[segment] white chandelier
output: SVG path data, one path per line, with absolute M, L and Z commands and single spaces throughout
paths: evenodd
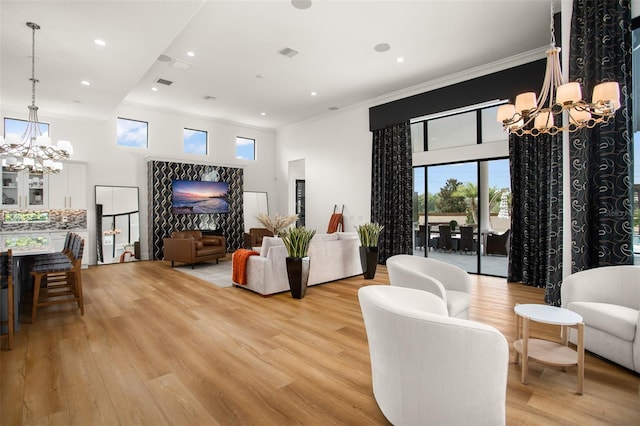
M 40 29 L 40 25 L 27 21 L 26 26 L 32 29 L 32 74 L 30 80 L 32 84 L 32 104 L 28 106 L 29 112 L 28 124 L 22 136 L 15 134 L 7 134 L 5 141 L 0 135 L 0 157 L 2 157 L 2 167 L 12 171 L 27 169 L 32 172 L 47 173 L 59 173 L 63 167 L 60 161 L 68 158 L 73 152 L 72 144 L 68 141 L 62 140 L 58 141 L 56 146 L 51 144 L 51 140 L 47 135 L 43 135 L 40 129 L 38 117 L 38 108 L 35 104 L 35 86 L 40 81 L 35 78 L 35 31 Z
M 564 83 L 561 70 L 559 54 L 561 49 L 555 45 L 555 37 L 553 25 L 553 10 L 551 10 L 551 39 L 550 48 L 546 51 L 547 61 L 544 80 L 538 101 L 534 92 L 528 92 L 517 95 L 515 99 L 515 104 L 504 104 L 499 107 L 497 113 L 497 121 L 502 123 L 504 130 L 521 136 L 525 134 L 536 136 L 540 134 L 549 134 L 554 135 L 562 131 L 572 132 L 584 127 L 592 128 L 599 124 L 608 122 L 615 116 L 615 112 L 620 106 L 619 86 L 617 82 L 603 82 L 594 87 L 591 103 L 582 99 L 582 91 L 579 82 Z M 568 119 L 563 124 L 562 115 L 563 111 L 567 113 Z

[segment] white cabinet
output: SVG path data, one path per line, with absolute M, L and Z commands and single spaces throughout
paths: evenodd
M 68 163 L 64 162 L 61 173 L 49 175 L 49 193 L 48 204 L 50 209 L 87 209 L 87 197 L 86 174 L 87 167 L 85 163 Z
M 42 209 L 47 208 L 47 196 L 48 176 L 38 173 L 33 173 L 26 170 L 18 171 L 11 171 L 3 167 L 2 170 L 2 198 L 1 207 L 7 209 Z

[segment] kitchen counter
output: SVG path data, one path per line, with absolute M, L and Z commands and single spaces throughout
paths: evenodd
M 14 256 L 33 255 L 47 253 L 52 253 L 54 249 L 49 235 L 25 234 L 14 234 L 10 235 L 0 235 L 0 246 L 3 252 L 11 248 Z
M 0 232 L 0 250 L 5 251 L 9 248 L 13 249 L 14 256 L 33 255 L 63 250 L 67 232 L 73 232 L 78 234 L 83 238 L 85 243 L 82 260 L 82 268 L 88 268 L 88 259 L 89 245 L 88 238 L 89 234 L 87 229 L 58 229 L 56 230 L 41 230 Z

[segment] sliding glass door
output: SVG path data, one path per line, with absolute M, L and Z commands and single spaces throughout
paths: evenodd
M 478 232 L 477 199 L 478 166 L 476 162 L 466 162 L 466 163 L 432 166 L 427 167 L 426 176 L 428 199 L 428 206 L 426 224 L 426 230 L 428 242 L 428 256 L 460 267 L 469 272 L 478 272 L 477 252 Z M 465 240 L 463 240 L 462 230 L 472 229 L 470 245 L 467 241 L 469 237 L 465 231 Z
M 511 213 L 511 198 L 509 164 L 509 159 L 503 159 L 480 162 L 482 187 L 484 193 L 482 198 L 485 204 L 482 210 L 482 232 L 483 248 L 480 258 L 480 270 L 486 275 L 507 276 L 507 259 L 509 252 Z
M 456 265 L 469 272 L 506 277 L 507 273 L 508 243 L 509 236 L 511 199 L 508 159 L 499 159 L 420 167 L 414 168 L 414 255 L 425 256 Z

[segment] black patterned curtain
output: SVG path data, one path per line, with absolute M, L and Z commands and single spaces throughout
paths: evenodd
M 413 249 L 412 238 L 412 193 L 413 189 L 412 176 L 412 152 L 410 134 L 410 122 L 403 122 L 373 132 L 372 166 L 371 221 L 384 225 L 379 242 L 379 263 L 384 264 L 389 257 L 396 254 L 411 254 Z
M 620 85 L 621 105 L 613 121 L 606 125 L 578 131 L 570 135 L 571 180 L 572 252 L 572 272 L 606 265 L 633 264 L 632 241 L 632 199 L 631 76 L 632 53 L 630 1 L 625 0 L 574 0 L 571 28 L 570 80 L 581 82 L 584 96 L 589 97 L 597 83 L 616 80 Z
M 512 201 L 510 252 L 508 268 L 508 281 L 516 282 L 520 281 L 526 285 L 545 288 L 545 303 L 556 306 L 560 306 L 560 286 L 562 279 L 562 135 L 540 135 L 536 137 L 525 135 L 521 137 L 511 134 L 509 138 L 509 147 Z

